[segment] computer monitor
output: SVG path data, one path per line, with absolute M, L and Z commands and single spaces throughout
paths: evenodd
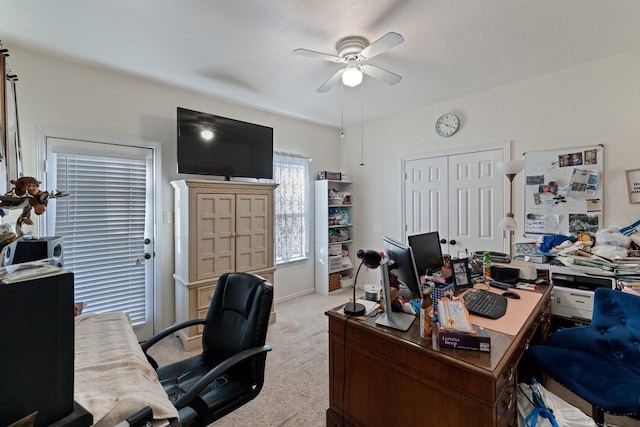
M 420 280 L 416 268 L 413 252 L 411 247 L 400 243 L 388 237 L 383 237 L 384 251 L 388 259 L 394 263 L 388 267 L 395 273 L 399 282 L 408 288 L 411 292 L 414 299 L 421 299 L 421 293 Z
M 408 241 L 409 245 L 412 249 L 417 269 L 419 275 L 431 275 L 435 272 L 443 267 L 443 258 L 441 249 L 439 233 L 436 231 L 408 236 Z

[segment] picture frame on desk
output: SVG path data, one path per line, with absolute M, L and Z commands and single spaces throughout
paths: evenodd
M 469 270 L 469 263 L 467 258 L 460 259 L 451 259 L 452 282 L 456 291 L 471 288 L 472 286 L 471 276 Z
M 628 189 L 629 203 L 636 204 L 640 203 L 640 169 L 634 169 L 632 170 L 626 170 L 626 174 L 627 184 Z

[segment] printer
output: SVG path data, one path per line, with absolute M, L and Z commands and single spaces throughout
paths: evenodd
M 565 266 L 559 266 L 549 265 L 549 277 L 553 287 L 551 297 L 551 314 L 563 318 L 585 322 L 590 322 L 592 317 L 594 293 L 597 288 L 602 287 L 613 289 L 616 287 L 616 281 L 614 277 L 589 275 Z

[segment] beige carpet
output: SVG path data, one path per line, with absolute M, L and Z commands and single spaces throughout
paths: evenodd
M 328 321 L 324 311 L 349 301 L 350 290 L 343 290 L 328 296 L 311 294 L 280 303 L 276 305 L 277 321 L 269 327 L 267 343 L 273 347 L 267 358 L 264 388 L 257 398 L 212 425 L 217 427 L 232 426 L 288 426 L 325 427 L 325 411 L 328 407 Z M 161 365 L 190 356 L 183 349 L 177 338 L 167 338 L 153 347 L 151 353 Z M 544 384 L 548 389 L 566 401 L 590 414 L 590 406 L 557 383 L 551 381 Z M 622 417 L 607 416 L 606 421 L 612 425 L 623 427 L 640 427 L 640 421 Z

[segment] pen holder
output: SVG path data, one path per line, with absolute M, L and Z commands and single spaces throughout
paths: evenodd
M 445 293 L 450 290 L 453 291 L 454 289 L 454 284 L 450 283 L 446 283 L 444 284 L 435 284 L 432 288 L 432 294 L 431 296 L 434 307 L 437 307 L 437 300 L 445 297 Z

